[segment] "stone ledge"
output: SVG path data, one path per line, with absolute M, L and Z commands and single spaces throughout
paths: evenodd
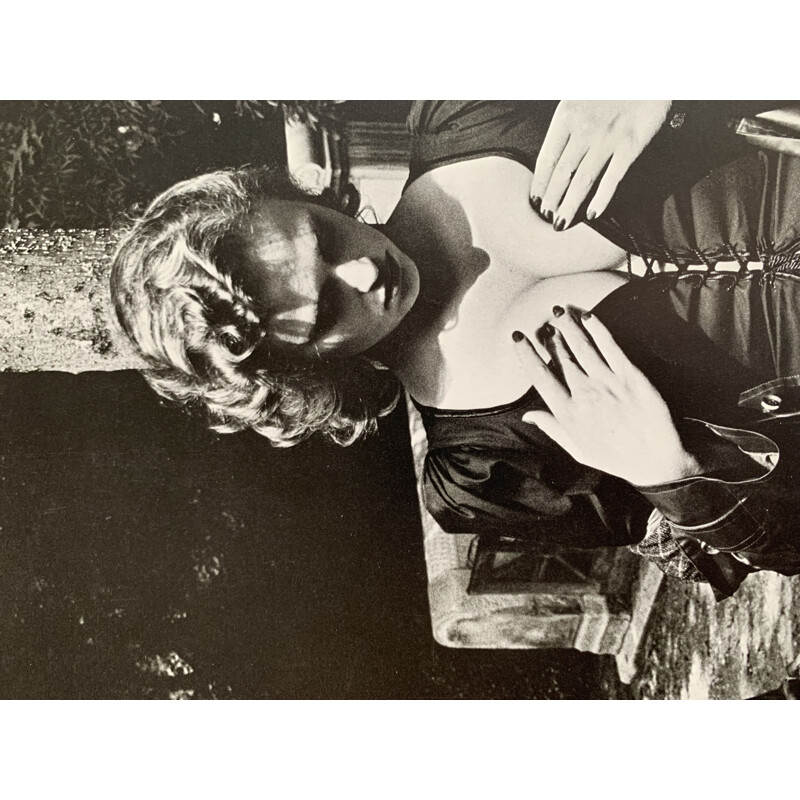
M 638 577 L 633 593 L 631 604 L 631 616 L 630 621 L 616 656 L 617 667 L 620 679 L 623 683 L 630 684 L 636 673 L 636 655 L 653 607 L 664 577 L 663 573 L 652 563 L 642 560 L 640 565 Z

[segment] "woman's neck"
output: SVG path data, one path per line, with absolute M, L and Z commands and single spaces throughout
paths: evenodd
M 470 239 L 463 231 L 448 230 L 442 223 L 440 215 L 432 212 L 424 203 L 407 202 L 405 194 L 389 221 L 382 228 L 382 232 L 414 262 L 419 275 L 419 292 L 414 305 L 395 331 L 376 346 L 372 354 L 393 370 L 400 371 L 409 354 L 421 340 L 435 336 L 446 328 L 458 310 L 458 306 L 470 282 L 464 277 L 467 273 L 464 268 L 470 261 L 469 253 L 454 251 L 454 243 Z

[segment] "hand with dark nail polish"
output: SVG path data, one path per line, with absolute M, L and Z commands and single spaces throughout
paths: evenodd
M 634 486 L 652 486 L 701 475 L 701 462 L 685 448 L 668 406 L 657 390 L 620 349 L 609 332 L 595 316 L 583 326 L 567 325 L 552 338 L 546 332 L 552 325 L 543 326 L 539 335 L 541 347 L 519 347 L 515 351 L 536 390 L 546 405 L 546 409 L 526 411 L 521 419 L 535 426 L 580 463 L 626 481 Z M 539 351 L 546 349 L 551 358 L 549 364 Z
M 672 101 L 566 101 L 559 102 L 539 152 L 529 191 L 529 196 L 538 197 L 564 222 L 563 227 L 556 227 L 556 231 L 564 230 L 584 219 L 590 221 L 604 213 L 627 171 L 666 122 Z M 578 215 L 581 208 L 587 208 L 586 216 Z
M 555 305 L 552 310 L 553 315 L 558 318 L 565 314 L 565 309 L 559 305 Z

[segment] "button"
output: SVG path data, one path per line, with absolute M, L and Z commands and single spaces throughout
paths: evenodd
M 768 394 L 763 397 L 761 401 L 761 410 L 765 413 L 776 413 L 780 408 L 782 403 L 782 399 L 780 396 L 773 394 Z

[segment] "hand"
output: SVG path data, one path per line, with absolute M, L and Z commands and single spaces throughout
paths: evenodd
M 594 191 L 586 211 L 586 218 L 590 221 L 605 211 L 624 175 L 663 125 L 671 106 L 671 101 L 561 101 L 556 110 L 537 160 L 530 192 L 534 209 L 554 224 L 555 229 L 559 231 L 569 227 L 581 207 Z
M 554 373 L 527 338 L 517 331 L 514 335 L 518 356 L 532 383 L 550 410 L 526 412 L 522 420 L 538 427 L 579 462 L 640 486 L 659 484 L 698 474 L 700 469 L 698 461 L 685 450 L 666 403 L 642 372 L 632 364 L 597 317 L 587 312 L 582 315 L 580 325 L 574 314 L 555 306 L 550 335 L 544 333 L 541 338 L 563 373 L 563 383 Z

